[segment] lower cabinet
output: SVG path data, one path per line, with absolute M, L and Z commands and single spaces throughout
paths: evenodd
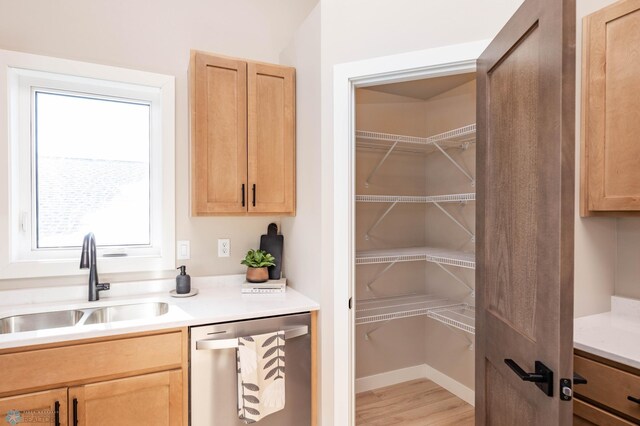
M 640 371 L 632 367 L 619 364 L 576 349 L 574 357 L 574 371 L 586 379 L 588 383 L 577 385 L 574 390 L 574 425 L 579 426 L 585 425 L 616 426 L 636 425 L 640 424 L 640 385 Z
M 169 330 L 41 346 L 0 351 L 0 370 L 5 377 L 0 381 L 0 421 L 5 421 L 7 425 L 108 426 L 148 425 L 153 426 L 179 426 L 188 424 L 188 329 L 182 328 Z
M 107 426 L 118 425 L 123 426 L 143 425 L 166 426 L 182 424 L 183 407 L 182 402 L 183 393 L 182 370 L 175 370 L 116 380 L 90 384 L 69 388 L 69 401 L 70 425 Z
M 18 425 L 22 426 L 31 425 L 41 425 L 46 424 L 51 425 L 64 426 L 68 424 L 67 419 L 67 388 L 56 389 L 13 396 L 0 398 L 0 421 L 4 420 L 9 425 Z

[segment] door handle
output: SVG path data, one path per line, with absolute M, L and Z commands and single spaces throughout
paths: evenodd
M 577 373 L 574 372 L 573 377 L 573 384 L 575 385 L 586 384 L 588 383 L 587 379 Z
M 536 360 L 535 363 L 535 373 L 528 373 L 521 368 L 513 359 L 504 359 L 504 361 L 510 368 L 521 380 L 535 383 L 537 387 L 549 397 L 553 397 L 553 372 L 541 362 Z
M 73 426 L 77 426 L 78 424 L 78 402 L 77 398 L 74 398 L 73 401 Z
M 60 426 L 60 402 L 56 400 L 54 404 L 54 425 L 56 426 Z
M 205 339 L 196 341 L 196 350 L 206 350 L 229 349 L 238 347 L 238 337 L 233 338 L 219 339 Z M 300 327 L 292 328 L 284 330 L 285 336 L 285 340 L 288 340 L 308 334 L 308 326 L 305 325 Z
M 242 207 L 245 207 L 245 184 L 243 183 L 241 187 L 242 205 Z
M 255 207 L 256 203 L 256 184 L 253 184 L 252 187 L 252 206 Z
M 629 395 L 627 398 L 628 400 L 637 404 L 640 404 L 640 398 L 632 397 L 634 396 Z

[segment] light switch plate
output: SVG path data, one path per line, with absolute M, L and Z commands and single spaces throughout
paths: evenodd
M 230 240 L 228 239 L 218 239 L 218 257 L 229 257 L 230 255 Z
M 177 247 L 176 252 L 178 261 L 179 260 L 186 260 L 190 259 L 190 241 L 186 240 L 180 240 L 182 241 L 177 241 Z

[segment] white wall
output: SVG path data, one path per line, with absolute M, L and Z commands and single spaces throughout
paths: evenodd
M 247 249 L 258 246 L 260 235 L 266 233 L 267 225 L 272 221 L 280 222 L 280 218 L 213 217 L 191 218 L 189 214 L 189 155 L 187 73 L 190 48 L 264 61 L 278 63 L 280 53 L 290 41 L 299 25 L 319 0 L 194 0 L 179 2 L 171 0 L 139 1 L 115 0 L 65 0 L 52 2 L 32 0 L 0 0 L 0 48 L 168 74 L 176 76 L 176 235 L 178 240 L 190 240 L 192 260 L 184 262 L 192 275 L 243 273 L 244 269 L 239 262 Z M 25 285 L 84 283 L 85 275 L 71 278 L 0 282 L 0 288 Z M 231 258 L 217 258 L 217 238 L 231 238 Z M 174 276 L 175 270 L 162 273 L 102 277 L 107 280 L 151 278 L 155 276 Z M 307 78 L 302 71 L 298 76 L 304 83 Z
M 320 118 L 320 6 L 318 5 L 309 15 L 295 34 L 291 42 L 280 56 L 280 63 L 296 67 L 297 85 L 296 136 L 297 141 L 296 152 L 297 182 L 296 180 L 297 213 L 295 217 L 282 218 L 282 232 L 285 236 L 284 261 L 288 283 L 305 294 L 319 301 L 321 296 L 321 279 L 318 261 L 321 235 L 320 222 Z
M 296 134 L 296 160 L 297 176 L 296 185 L 297 213 L 295 217 L 282 218 L 282 232 L 285 236 L 284 253 L 284 271 L 290 286 L 317 301 L 321 300 L 322 292 L 321 269 L 319 258 L 321 237 L 320 174 L 321 167 L 320 162 L 320 92 L 320 25 L 321 21 L 320 6 L 317 5 L 295 33 L 290 43 L 280 55 L 280 63 L 296 67 L 297 89 Z M 325 358 L 320 357 L 318 361 L 319 387 L 323 386 L 322 374 Z M 319 313 L 320 323 L 317 331 L 322 334 L 322 317 L 327 314 L 321 309 Z M 323 402 L 320 390 L 316 389 L 320 397 L 318 403 L 320 408 Z M 323 340 L 319 339 L 319 351 L 323 346 Z

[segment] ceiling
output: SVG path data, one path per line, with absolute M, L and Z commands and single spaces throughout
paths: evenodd
M 366 89 L 385 93 L 408 97 L 425 100 L 431 98 L 475 79 L 475 73 L 468 73 L 417 80 L 366 87 Z

